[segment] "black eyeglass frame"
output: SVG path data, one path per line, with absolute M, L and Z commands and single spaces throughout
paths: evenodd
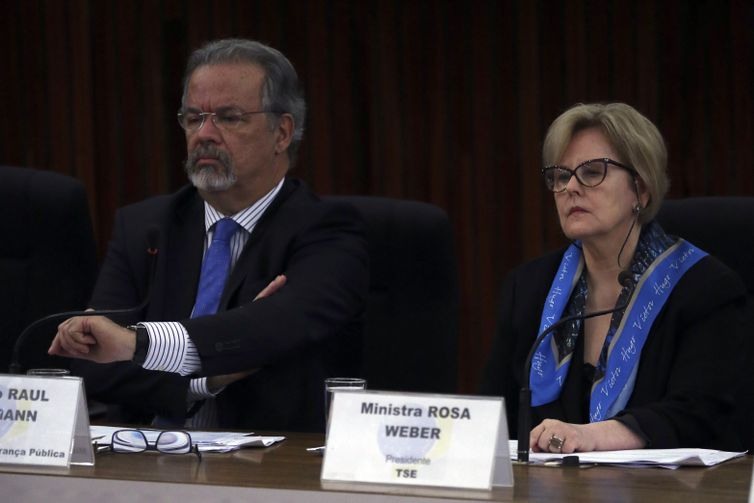
M 542 168 L 541 173 L 544 179 L 547 188 L 554 193 L 560 193 L 565 191 L 570 178 L 575 176 L 577 180 L 582 186 L 592 188 L 597 186 L 604 182 L 608 172 L 607 165 L 613 165 L 629 172 L 634 178 L 638 177 L 638 172 L 631 166 L 619 162 L 609 158 L 597 158 L 584 161 L 573 169 L 568 168 L 560 165 L 552 165 Z M 595 162 L 600 162 L 604 163 L 605 167 L 602 178 L 596 183 L 591 185 L 584 182 L 578 174 L 578 170 L 582 167 Z M 556 190 L 548 186 L 547 181 L 547 173 L 554 170 L 567 171 L 570 175 L 568 179 L 561 190 Z
M 102 448 L 107 448 L 112 452 L 118 454 L 136 454 L 151 451 L 158 452 L 162 454 L 175 455 L 196 454 L 200 462 L 202 461 L 202 456 L 197 444 L 195 444 L 189 432 L 182 430 L 169 430 L 161 431 L 154 442 L 150 443 L 143 431 L 138 429 L 123 429 L 112 432 L 111 443 L 100 443 L 95 441 L 94 446 L 95 452 L 99 452 Z M 123 432 L 136 433 L 140 434 L 144 441 L 144 448 L 140 450 L 119 450 L 113 447 L 112 438 Z M 189 443 L 187 452 L 173 452 L 159 449 L 160 439 L 165 433 L 178 433 L 186 435 Z

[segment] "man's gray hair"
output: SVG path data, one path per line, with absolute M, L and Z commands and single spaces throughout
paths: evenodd
M 298 148 L 303 136 L 306 111 L 306 105 L 296 72 L 292 64 L 280 51 L 256 41 L 241 39 L 224 39 L 210 42 L 192 53 L 188 60 L 184 76 L 182 101 L 185 106 L 189 80 L 194 71 L 201 66 L 228 63 L 249 63 L 258 65 L 265 71 L 265 78 L 262 91 L 262 106 L 265 111 L 290 114 L 294 121 L 294 131 L 288 151 L 291 164 L 295 161 Z

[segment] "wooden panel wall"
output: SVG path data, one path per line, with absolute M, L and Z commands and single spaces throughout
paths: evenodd
M 187 54 L 205 40 L 230 36 L 254 38 L 274 45 L 288 55 L 302 76 L 310 109 L 306 138 L 295 173 L 323 194 L 371 194 L 428 201 L 446 209 L 454 226 L 461 285 L 460 383 L 463 391 L 473 391 L 494 331 L 496 292 L 504 274 L 517 264 L 561 243 L 550 196 L 543 191 L 538 174 L 541 140 L 548 125 L 563 109 L 578 101 L 625 101 L 637 107 L 659 125 L 669 144 L 673 196 L 754 195 L 754 32 L 754 6 L 746 0 L 522 0 L 518 1 L 340 0 L 49 0 L 3 0 L 0 21 L 0 164 L 31 166 L 71 174 L 86 183 L 101 248 L 106 246 L 114 210 L 124 204 L 183 185 L 184 138 L 173 117 L 179 104 L 182 70 Z

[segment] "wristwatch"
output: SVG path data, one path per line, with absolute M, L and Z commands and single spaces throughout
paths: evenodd
M 150 341 L 148 332 L 145 326 L 138 324 L 127 326 L 126 328 L 135 332 L 136 340 L 134 354 L 132 358 L 132 362 L 138 365 L 143 365 L 146 359 Z

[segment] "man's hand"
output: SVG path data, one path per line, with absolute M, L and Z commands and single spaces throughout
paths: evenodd
M 246 371 L 230 374 L 211 376 L 207 377 L 206 385 L 209 392 L 215 394 L 234 382 L 242 379 L 258 371 L 258 369 L 254 369 Z
M 59 325 L 57 334 L 48 350 L 48 354 L 65 357 L 85 359 L 99 363 L 109 363 L 119 361 L 128 361 L 132 359 L 135 349 L 135 333 L 101 316 L 70 318 Z M 286 276 L 278 275 L 255 297 L 254 301 L 270 296 L 282 288 L 287 280 Z M 221 388 L 256 371 L 252 370 L 221 376 L 214 376 L 212 384 L 217 388 Z
M 283 287 L 287 281 L 287 277 L 284 275 L 279 275 L 271 281 L 255 298 L 254 301 L 267 297 L 275 293 Z
M 48 351 L 50 355 L 84 359 L 100 363 L 106 363 L 132 360 L 135 348 L 135 332 L 121 326 L 102 316 L 90 316 L 70 318 L 59 325 L 57 333 Z

